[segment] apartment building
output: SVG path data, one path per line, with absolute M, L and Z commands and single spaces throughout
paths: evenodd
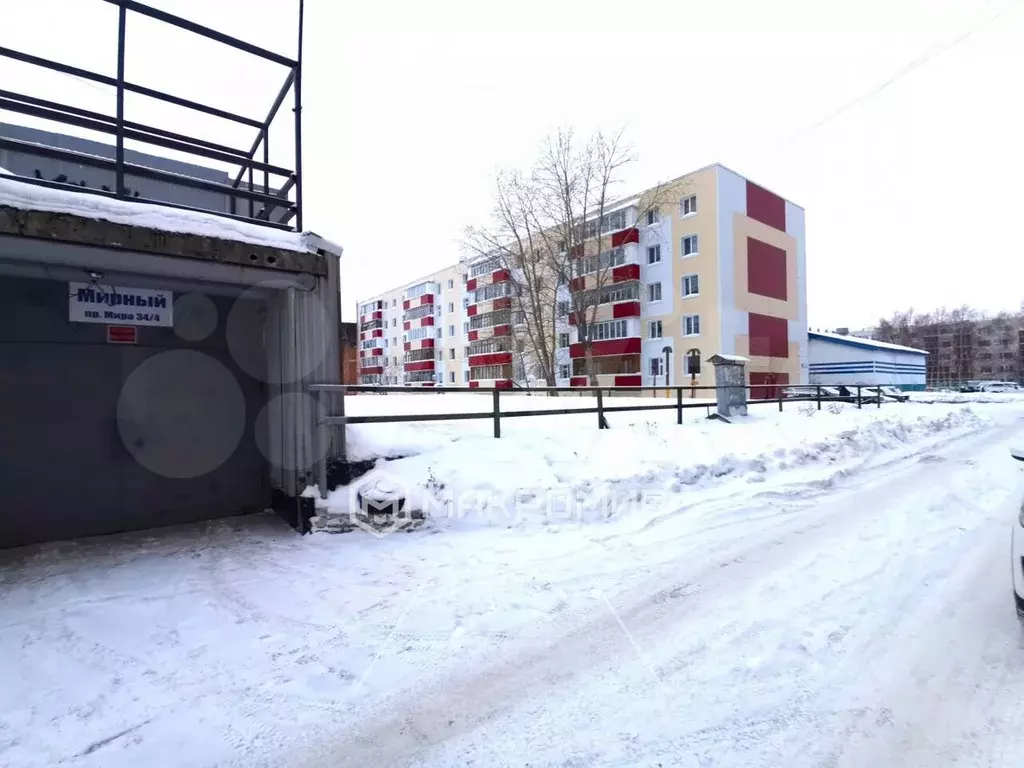
M 465 278 L 457 263 L 359 303 L 359 384 L 436 386 L 443 385 L 465 386 L 469 382 L 466 354 L 468 323 L 466 308 Z
M 598 384 L 612 386 L 681 384 L 714 385 L 714 371 L 705 362 L 715 352 L 747 356 L 750 385 L 795 384 L 807 382 L 807 337 L 804 209 L 716 163 L 608 207 L 602 219 L 585 221 L 570 280 L 556 295 L 556 384 L 586 386 L 586 354 L 577 320 L 571 310 L 575 292 L 597 291 L 596 308 L 590 330 L 591 362 Z M 516 307 L 510 285 L 517 277 L 492 260 L 472 259 L 360 305 L 360 319 L 371 333 L 379 330 L 371 313 L 378 312 L 387 327 L 386 311 L 418 299 L 432 309 L 404 308 L 407 338 L 391 333 L 392 370 L 401 369 L 403 383 L 511 387 L 531 377 L 521 331 L 525 319 Z M 369 383 L 385 372 L 380 351 L 365 356 L 363 379 Z M 444 324 L 444 333 L 417 331 L 416 321 Z M 433 355 L 420 351 L 415 360 L 407 358 L 424 344 L 434 348 Z M 367 351 L 380 350 L 373 336 L 366 337 Z M 419 369 L 419 362 L 451 366 Z M 450 295 L 435 299 L 450 284 Z M 440 311 L 452 308 L 451 318 Z

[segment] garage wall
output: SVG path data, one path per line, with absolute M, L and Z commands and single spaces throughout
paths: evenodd
M 267 312 L 262 302 L 204 295 L 200 300 L 208 323 L 212 307 L 213 324 L 200 339 L 194 330 L 183 336 L 176 328 L 139 327 L 137 345 L 107 344 L 105 324 L 68 323 L 68 288 L 65 282 L 0 277 L 0 418 L 4 438 L 0 444 L 0 546 L 115 532 L 210 518 L 265 508 L 269 502 L 268 476 L 257 427 L 269 386 L 254 372 L 267 367 L 262 345 Z

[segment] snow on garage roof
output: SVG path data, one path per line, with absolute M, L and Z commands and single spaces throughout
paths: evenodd
M 0 168 L 0 207 L 62 213 L 124 225 L 148 228 L 161 231 L 210 237 L 299 252 L 314 252 L 319 248 L 340 252 L 339 248 L 311 233 L 300 233 L 236 220 L 210 213 L 186 210 L 154 204 L 139 203 L 82 192 L 67 191 L 40 186 L 3 177 L 15 175 Z
M 879 349 L 923 355 L 930 354 L 924 350 L 858 337 L 825 332 L 809 332 L 808 336 L 811 340 L 816 338 L 825 341 L 863 348 Z

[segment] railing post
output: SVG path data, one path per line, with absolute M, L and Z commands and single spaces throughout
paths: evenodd
M 861 385 L 857 385 L 857 409 L 861 409 L 862 407 Z
M 681 387 L 676 387 L 677 425 L 683 425 L 683 410 L 682 406 L 683 396 L 683 391 Z
M 493 390 L 493 430 L 494 438 L 501 438 L 500 419 L 500 389 L 496 387 Z
M 882 395 L 880 387 L 878 387 L 877 390 L 877 397 L 876 408 L 880 409 L 882 400 Z
M 599 429 L 605 429 L 605 422 L 603 410 L 603 391 L 599 387 L 597 390 L 597 411 L 598 415 Z
M 776 385 L 776 395 L 778 402 L 778 408 L 779 412 L 783 412 L 783 391 L 780 386 Z
M 318 487 L 321 499 L 326 499 L 328 493 L 327 484 L 327 464 L 328 440 L 325 409 L 323 407 L 323 391 L 317 388 L 314 392 L 314 411 L 316 443 L 315 447 L 317 460 L 317 477 Z
M 817 384 L 816 388 L 817 410 L 820 411 L 821 409 L 821 386 Z
M 341 461 L 347 461 L 347 437 L 346 402 L 347 388 L 342 386 L 338 400 L 339 415 L 343 420 L 340 426 L 338 441 L 338 456 Z
M 119 7 L 118 38 L 117 68 L 116 111 L 116 121 L 117 127 L 115 156 L 116 160 L 115 177 L 115 196 L 123 196 L 125 192 L 124 183 L 124 95 L 125 73 L 126 21 L 127 8 L 122 3 Z

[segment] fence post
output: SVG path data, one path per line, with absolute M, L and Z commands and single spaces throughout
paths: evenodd
M 783 391 L 780 386 L 776 385 L 776 395 L 778 402 L 778 406 L 779 412 L 783 412 Z
M 493 430 L 495 438 L 501 438 L 500 417 L 500 389 L 496 387 L 493 390 Z
M 317 480 L 321 499 L 326 499 L 328 493 L 327 484 L 327 466 L 328 438 L 326 420 L 326 413 L 323 407 L 323 392 L 317 388 L 314 393 L 314 412 L 316 444 L 314 448 L 317 459 Z
M 597 390 L 597 411 L 598 415 L 599 429 L 605 429 L 605 422 L 603 410 L 603 392 L 599 387 Z
M 820 411 L 821 409 L 821 386 L 817 384 L 816 388 L 817 410 Z
M 861 385 L 857 385 L 857 404 L 858 410 L 862 408 Z
M 343 419 L 338 436 L 338 456 L 341 461 L 347 461 L 347 435 L 346 402 L 347 388 L 342 386 L 338 400 L 338 416 Z
M 683 410 L 682 406 L 683 396 L 683 391 L 681 387 L 677 387 L 676 391 L 677 397 L 676 401 L 677 409 L 677 425 L 683 425 Z

